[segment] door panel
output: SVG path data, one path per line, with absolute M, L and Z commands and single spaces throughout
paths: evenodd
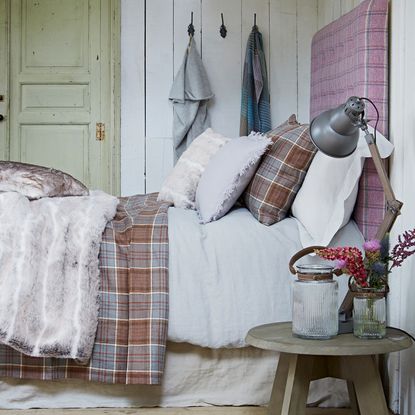
M 88 1 L 82 0 L 23 0 L 22 5 L 22 70 L 37 68 L 45 70 L 52 68 L 74 67 L 87 72 L 88 68 L 88 35 L 89 31 L 88 22 Z M 93 4 L 95 10 L 98 4 Z
M 22 111 L 32 111 L 44 110 L 48 109 L 52 111 L 56 109 L 67 109 L 71 111 L 76 110 L 90 111 L 89 94 L 89 86 L 84 84 L 74 85 L 26 85 L 22 85 Z
M 84 177 L 88 174 L 85 170 L 87 164 L 84 159 L 87 152 L 89 131 L 87 125 L 65 125 L 61 126 L 49 125 L 23 125 L 20 132 L 21 140 L 21 156 L 20 161 L 50 167 L 58 165 L 60 169 L 76 177 Z M 46 152 L 42 150 L 45 148 L 58 148 L 60 151 L 52 152 Z
M 10 159 L 49 166 L 68 172 L 92 188 L 99 188 L 109 192 L 117 192 L 113 175 L 119 176 L 110 166 L 111 150 L 114 145 L 111 126 L 113 114 L 102 106 L 104 102 L 109 108 L 114 108 L 112 91 L 113 81 L 111 69 L 111 44 L 102 40 L 111 37 L 111 12 L 113 5 L 111 0 L 11 0 L 10 8 Z M 96 140 L 96 123 L 106 123 L 106 138 L 102 141 Z

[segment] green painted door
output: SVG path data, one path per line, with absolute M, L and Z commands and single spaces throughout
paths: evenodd
M 9 0 L 10 31 L 9 66 L 9 152 L 11 160 L 49 166 L 68 172 L 91 188 L 104 190 L 111 193 L 118 193 L 119 173 L 115 135 L 116 94 L 114 94 L 114 74 L 112 70 L 113 55 L 113 40 L 120 37 L 112 35 L 114 5 L 119 1 L 103 0 Z

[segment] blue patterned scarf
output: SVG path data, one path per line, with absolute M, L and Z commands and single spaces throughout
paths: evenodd
M 268 84 L 268 79 L 266 62 L 263 47 L 262 35 L 257 29 L 255 25 L 248 39 L 246 51 L 242 89 L 241 109 L 240 132 L 241 137 L 247 135 L 252 131 L 264 133 L 271 129 L 270 98 Z

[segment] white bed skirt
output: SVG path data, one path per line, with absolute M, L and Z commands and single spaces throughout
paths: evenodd
M 135 407 L 176 407 L 221 405 L 264 405 L 268 403 L 279 354 L 251 348 L 235 349 L 220 349 L 216 350 L 199 347 L 184 343 L 170 343 L 168 348 L 163 386 L 139 386 L 109 385 L 76 381 L 30 381 L 10 379 L 3 379 L 0 383 L 0 409 L 56 408 Z M 309 402 L 324 401 L 321 406 L 347 406 L 348 402 L 346 386 L 343 381 L 326 379 L 312 384 L 310 389 Z

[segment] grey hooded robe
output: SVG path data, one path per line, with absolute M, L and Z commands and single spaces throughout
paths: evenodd
M 175 160 L 177 160 L 194 139 L 211 126 L 207 108 L 208 102 L 213 96 L 204 66 L 197 50 L 194 39 L 191 39 L 182 64 L 174 80 L 169 97 L 173 104 L 174 113 L 173 128 L 173 133 Z

